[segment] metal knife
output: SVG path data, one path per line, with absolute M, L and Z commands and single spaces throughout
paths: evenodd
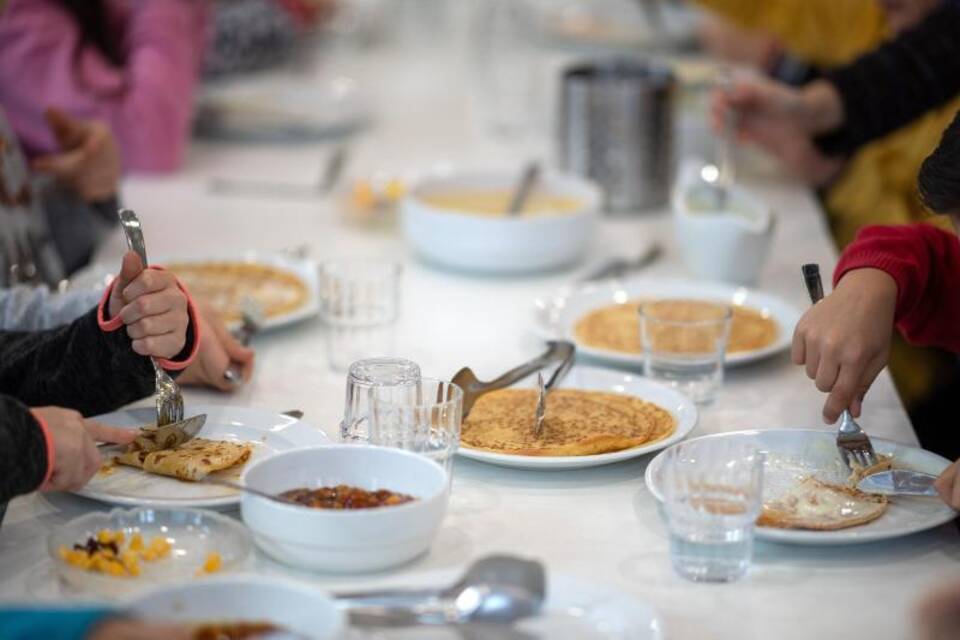
M 920 496 L 930 496 L 935 497 L 939 495 L 933 485 L 938 476 L 925 473 L 900 469 L 895 469 L 869 475 L 860 481 L 857 486 L 858 490 L 868 493 L 887 495 Z
M 146 451 L 154 451 L 173 448 L 179 446 L 192 439 L 197 435 L 205 423 L 207 414 L 199 414 L 182 421 L 161 426 L 154 426 L 142 428 L 132 444 L 133 450 Z

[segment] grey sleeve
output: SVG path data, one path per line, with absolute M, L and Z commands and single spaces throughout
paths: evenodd
M 42 287 L 17 286 L 9 289 L 0 289 L 0 331 L 34 331 L 51 329 L 71 322 L 96 306 L 99 302 L 102 293 L 95 291 L 74 291 L 63 293 L 53 293 Z

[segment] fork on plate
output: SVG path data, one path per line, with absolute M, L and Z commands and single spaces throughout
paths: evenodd
M 855 465 L 864 468 L 874 465 L 878 461 L 871 442 L 866 433 L 854 419 L 849 410 L 845 409 L 842 414 L 836 442 L 839 453 L 846 466 L 852 470 Z M 805 284 L 812 303 L 815 304 L 824 297 L 822 281 L 818 264 L 807 264 L 802 267 Z

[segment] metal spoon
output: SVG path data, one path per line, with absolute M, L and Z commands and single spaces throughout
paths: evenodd
M 269 500 L 286 504 L 299 504 L 279 495 L 272 494 L 231 481 L 215 478 L 209 476 L 198 481 L 201 483 L 211 484 L 234 489 L 241 492 L 251 494 Z
M 496 555 L 483 558 L 474 563 L 456 583 L 446 588 L 437 590 L 392 590 L 339 594 L 335 596 L 339 604 L 347 609 L 351 623 L 359 626 L 394 627 L 428 624 L 455 624 L 478 623 L 508 624 L 517 620 L 537 615 L 542 608 L 546 593 L 546 573 L 542 563 L 509 555 Z
M 520 180 L 513 194 L 508 207 L 507 212 L 510 216 L 516 216 L 520 215 L 539 178 L 541 169 L 538 161 L 532 161 L 526 165 Z

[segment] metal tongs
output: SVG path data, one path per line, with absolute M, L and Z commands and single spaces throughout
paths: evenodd
M 568 341 L 549 341 L 547 352 L 519 366 L 488 382 L 480 381 L 469 367 L 463 367 L 451 380 L 463 390 L 463 418 L 466 419 L 475 402 L 483 395 L 495 390 L 506 388 L 558 361 L 559 365 L 545 385 L 541 372 L 538 376 L 538 386 L 539 394 L 534 428 L 537 435 L 541 433 L 546 407 L 546 399 L 549 392 L 559 384 L 572 366 L 575 353 L 575 345 Z

